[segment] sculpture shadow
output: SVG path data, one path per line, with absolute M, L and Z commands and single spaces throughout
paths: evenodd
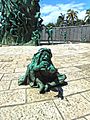
M 64 99 L 63 92 L 63 88 L 61 87 L 68 85 L 68 84 L 69 83 L 65 82 L 60 85 L 53 87 L 50 88 L 50 90 L 58 93 L 56 96 L 53 97 L 61 98 L 61 100 Z

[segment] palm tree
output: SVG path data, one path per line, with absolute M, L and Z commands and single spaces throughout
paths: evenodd
M 76 22 L 78 18 L 77 13 L 79 12 L 69 9 L 67 12 L 67 17 L 66 18 L 69 23 L 69 25 L 75 25 L 75 20 Z
M 49 23 L 45 26 L 48 27 L 55 27 L 55 24 L 53 23 Z
M 90 24 L 90 9 L 89 9 L 87 10 L 86 11 L 86 15 L 84 21 L 88 24 Z
M 62 26 L 62 25 L 64 22 L 65 15 L 61 13 L 60 14 L 60 15 L 57 20 L 56 25 L 57 26 Z
M 86 25 L 85 24 L 84 20 L 80 19 L 77 19 L 77 21 L 75 23 L 76 26 L 82 25 Z

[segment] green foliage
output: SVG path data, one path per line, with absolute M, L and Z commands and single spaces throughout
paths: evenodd
M 85 24 L 90 24 L 90 9 L 86 10 L 86 15 L 83 21 L 82 19 L 78 19 L 78 15 L 77 14 L 79 13 L 77 11 L 71 10 L 71 9 L 67 10 L 67 13 L 66 14 L 60 13 L 60 16 L 59 15 L 55 24 L 54 23 L 48 23 L 46 26 L 48 27 L 53 26 L 53 27 L 60 27 L 60 26 L 63 26 L 65 23 L 67 26 L 72 26 L 72 25 L 74 26 L 75 25 L 75 26 L 78 26 L 78 25 L 85 25 Z M 65 17 L 65 16 L 67 16 Z M 66 19 L 65 19 L 66 18 Z
M 53 23 L 49 23 L 45 26 L 48 27 L 55 27 L 55 24 Z
M 65 17 L 65 14 L 64 16 L 61 12 L 61 14 L 58 18 L 56 24 L 57 27 L 59 27 L 63 25 Z
M 86 10 L 86 15 L 84 21 L 87 23 L 85 24 L 90 24 L 90 9 Z
M 75 25 L 75 20 L 76 22 L 78 18 L 77 14 L 78 12 L 70 9 L 67 11 L 67 15 L 66 18 L 70 26 L 71 25 Z
M 81 25 L 85 25 L 85 24 L 84 20 L 79 19 L 78 18 L 76 22 L 75 20 L 75 24 L 76 26 Z

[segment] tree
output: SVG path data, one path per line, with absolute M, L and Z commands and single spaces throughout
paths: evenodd
M 81 25 L 85 25 L 85 24 L 84 20 L 78 19 L 77 20 L 75 23 L 76 26 Z
M 48 27 L 55 27 L 55 24 L 53 23 L 49 23 L 45 26 Z
M 90 9 L 89 9 L 87 10 L 86 11 L 86 15 L 84 20 L 86 24 L 90 24 Z
M 66 18 L 70 26 L 71 25 L 75 25 L 75 20 L 76 22 L 78 18 L 77 13 L 79 12 L 69 9 L 67 12 L 67 17 Z
M 64 22 L 65 15 L 61 13 L 60 14 L 60 15 L 57 20 L 56 24 L 57 28 L 58 26 L 62 26 Z

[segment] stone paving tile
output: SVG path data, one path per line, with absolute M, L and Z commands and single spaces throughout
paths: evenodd
M 90 64 L 85 64 L 83 65 L 77 66 L 78 68 L 82 70 L 86 70 L 90 69 Z
M 89 99 L 90 93 L 90 84 L 89 86 L 90 80 L 90 71 L 89 67 L 90 63 L 90 44 L 67 44 L 69 45 L 63 44 L 65 45 L 45 46 L 37 46 L 39 47 L 31 46 L 14 46 L 4 47 L 0 48 L 0 68 L 1 86 L 0 84 L 1 90 L 6 90 L 0 92 L 0 107 L 1 105 L 0 114 L 0 120 L 20 120 L 18 119 L 25 120 L 44 120 L 44 116 L 46 120 L 72 120 L 85 120 L 85 119 L 89 120 L 90 108 L 90 97 Z M 50 48 L 53 54 L 52 60 L 56 68 L 60 68 L 59 71 L 61 73 L 65 73 L 67 76 L 68 85 L 63 87 L 64 95 L 68 97 L 64 97 L 64 100 L 59 99 L 56 99 L 57 92 L 55 92 L 51 91 L 45 94 L 39 94 L 39 90 L 35 88 L 31 88 L 28 86 L 18 86 L 18 80 L 19 76 L 24 74 L 26 70 L 28 62 L 30 64 L 33 54 L 37 52 L 38 48 L 39 49 L 43 47 L 45 47 Z M 9 86 L 10 90 L 6 91 Z M 54 100 L 54 103 L 51 101 L 50 100 Z M 62 119 L 60 115 L 60 113 L 62 115 Z M 49 104 L 45 105 L 47 104 L 45 103 L 51 103 Z M 25 104 L 23 105 L 18 105 L 20 104 Z M 47 113 L 45 113 L 46 111 L 47 109 Z M 51 111 L 55 110 L 55 112 Z M 44 101 L 42 102 L 39 101 Z M 36 102 L 34 103 L 31 102 Z M 13 106 L 11 107 L 8 106 Z M 32 116 L 35 115 L 34 117 Z
M 0 62 L 0 69 L 2 66 L 2 62 Z
M 77 65 L 80 65 L 81 63 L 81 66 L 89 64 L 87 65 L 90 65 L 90 59 L 89 61 L 85 60 L 82 60 L 80 58 Z M 81 61 L 80 62 L 80 60 L 81 60 Z
M 11 81 L 0 81 L 0 91 L 4 90 L 8 90 L 10 86 Z
M 90 91 L 88 91 L 86 92 L 80 94 L 90 102 Z
M 13 89 L 19 89 L 26 88 L 30 88 L 30 85 L 23 85 L 19 86 L 18 83 L 18 79 L 16 80 L 12 80 L 11 83 L 10 87 L 11 91 Z
M 81 71 L 79 68 L 75 67 L 71 66 L 73 67 L 66 68 L 68 67 L 58 69 L 59 74 L 60 73 L 65 73 L 63 74 L 67 73 L 71 73 L 73 70 L 73 72 L 77 72 Z
M 57 68 L 61 68 L 62 67 L 60 62 L 54 62 L 56 61 L 53 62 L 55 67 Z
M 55 61 L 53 62 L 56 68 L 67 67 L 72 67 L 72 63 L 60 62 Z
M 4 67 L 3 65 L 3 69 L 12 68 L 13 64 L 13 62 L 4 62 L 6 63 Z
M 82 71 L 82 73 L 86 75 L 88 77 L 90 77 L 90 69 Z
M 80 80 L 68 82 L 68 85 L 64 86 L 63 85 L 64 96 L 70 95 L 81 92 L 88 90 L 90 90 L 90 82 L 84 79 L 80 79 Z
M 88 77 L 89 76 L 81 71 L 73 71 L 65 73 L 67 77 L 68 81 L 79 79 Z
M 4 106 L 15 105 L 22 104 L 26 102 L 26 100 L 25 95 L 26 97 L 25 93 L 25 89 L 21 89 L 17 90 L 13 90 L 9 91 L 11 90 L 7 91 L 0 92 L 0 107 Z
M 86 79 L 86 80 L 90 82 L 90 77 L 88 77 L 84 79 Z
M 68 85 L 67 85 L 63 87 L 62 86 L 63 91 L 63 95 L 65 96 L 74 94 L 88 90 L 90 90 L 90 86 L 89 82 L 83 79 L 75 81 L 73 81 L 68 83 Z M 27 89 L 27 101 L 30 102 L 28 103 L 37 101 L 41 100 L 50 99 L 54 99 L 54 97 L 59 93 L 52 91 L 51 91 L 47 93 L 43 94 L 39 94 L 39 89 L 31 88 L 33 89 Z M 11 86 L 12 88 L 12 85 Z M 31 96 L 28 96 L 29 95 Z
M 1 120 L 63 120 L 61 116 L 56 108 L 54 103 L 51 101 L 43 101 L 45 102 L 40 102 L 29 104 L 24 105 L 12 106 L 14 107 L 1 108 L 0 112 L 0 116 Z
M 18 80 L 19 76 L 23 74 L 21 73 L 8 73 L 10 74 L 6 73 L 6 75 L 5 73 L 1 80 L 3 81 L 6 80 L 11 80 L 9 81 L 14 80 Z
M 5 80 L 10 81 L 12 80 L 12 77 L 5 77 L 3 76 L 1 80 L 2 81 L 7 81 Z
M 16 69 L 17 68 L 26 68 L 28 64 L 27 65 L 27 61 L 23 62 L 18 63 L 20 62 L 19 61 L 15 64 L 14 62 L 12 66 L 13 67 Z M 22 58 L 22 60 L 23 60 L 23 59 Z M 29 63 L 30 63 L 30 62 L 29 61 Z
M 31 89 L 27 89 L 27 103 L 35 102 L 45 100 L 52 99 L 56 98 L 54 97 L 59 93 L 51 91 L 44 94 L 40 94 L 39 91 L 39 89 L 37 88 L 33 88 Z
M 89 102 L 85 99 L 79 94 L 75 95 L 74 95 L 64 98 L 65 99 L 61 101 L 60 99 L 55 99 L 54 101 L 57 107 L 65 120 L 69 120 L 73 119 L 77 120 L 75 119 L 78 118 L 90 113 L 90 102 Z
M 6 69 L 1 69 L 0 71 L 1 75 L 3 73 L 13 73 L 14 71 L 14 69 L 8 69 L 4 70 Z
M 77 67 L 85 65 L 90 64 L 90 59 L 89 61 L 90 58 L 89 57 L 83 58 L 82 59 L 81 55 L 74 57 L 70 57 L 71 60 L 68 62 L 71 62 L 73 66 L 77 66 Z M 85 57 L 84 53 L 83 56 Z
M 0 81 L 3 76 L 3 74 L 0 74 Z
M 76 120 L 87 120 L 84 118 L 79 118 L 77 119 L 73 119 Z
M 7 65 L 11 64 L 11 62 L 0 62 L 2 65 L 0 68 L 1 71 L 4 67 L 5 69 L 5 66 L 9 66 Z
M 15 73 L 25 73 L 27 68 L 27 67 L 23 68 L 17 68 L 15 69 Z
M 13 59 L 10 55 L 6 56 L 5 54 L 1 56 L 0 57 L 0 62 L 12 62 L 13 60 Z
M 85 115 L 86 120 L 90 120 L 90 115 L 86 116 Z

